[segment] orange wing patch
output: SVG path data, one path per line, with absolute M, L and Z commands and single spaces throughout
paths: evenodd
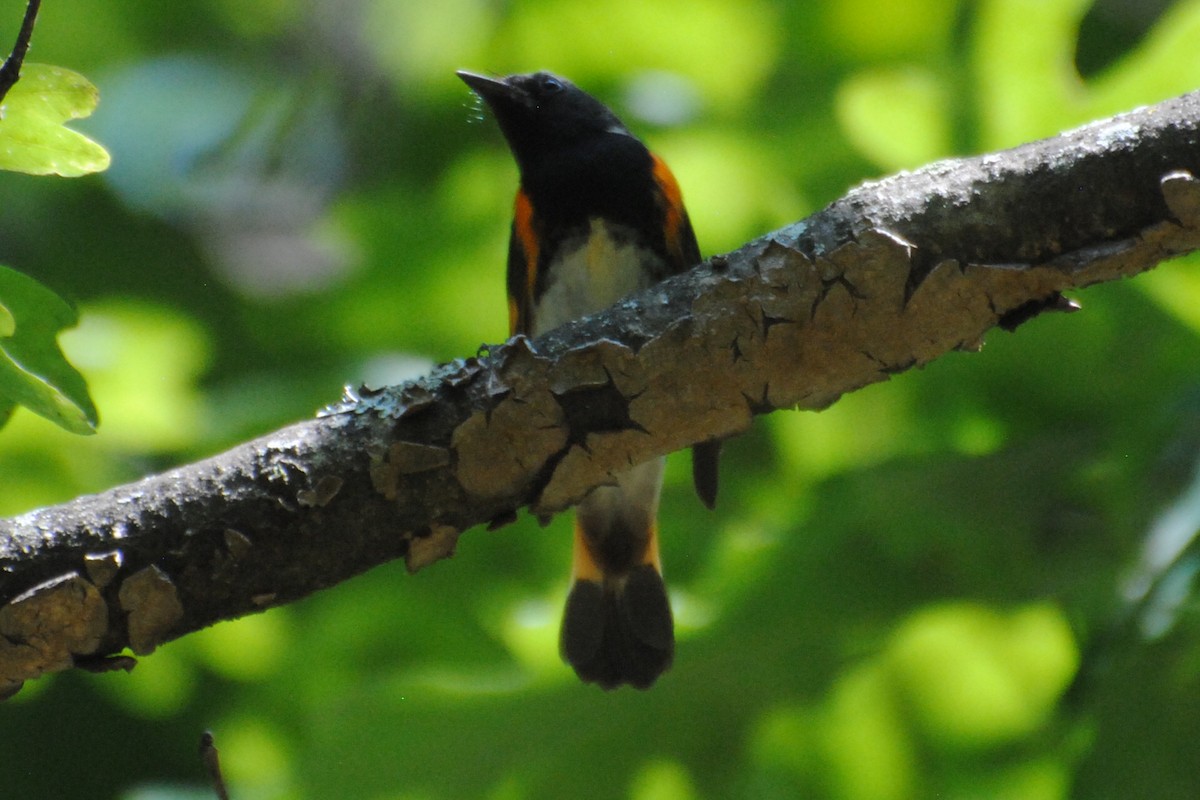
M 510 334 L 521 332 L 528 333 L 530 323 L 529 316 L 532 306 L 537 277 L 537 268 L 540 252 L 539 240 L 534 228 L 534 214 L 533 207 L 528 196 L 523 190 L 518 190 L 515 200 L 513 233 L 520 245 L 524 260 L 524 280 L 518 295 L 516 284 L 510 284 L 509 310 L 510 314 Z
M 656 155 L 652 155 L 653 165 L 652 173 L 665 202 L 664 215 L 664 232 L 668 251 L 680 268 L 688 266 L 683 244 L 683 230 L 686 223 L 686 213 L 678 183 L 664 161 Z
M 520 304 L 517 299 L 510 297 L 508 300 L 508 308 L 510 325 L 509 328 L 509 335 L 513 336 L 524 327 L 521 320 L 521 309 Z

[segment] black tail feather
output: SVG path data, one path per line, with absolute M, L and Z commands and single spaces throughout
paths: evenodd
M 673 622 L 665 585 L 656 569 L 649 564 L 639 566 L 620 577 L 606 580 L 603 584 L 590 580 L 576 580 L 568 597 L 561 635 L 562 655 L 583 681 L 596 683 L 608 691 L 626 683 L 640 689 L 649 688 L 672 663 L 674 649 Z
M 694 445 L 692 449 L 693 479 L 694 487 L 697 495 L 703 504 L 710 509 L 714 508 L 717 498 L 719 479 L 719 457 L 722 443 L 718 440 L 711 440 Z

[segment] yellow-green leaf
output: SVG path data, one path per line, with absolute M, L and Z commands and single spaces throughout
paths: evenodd
M 55 174 L 73 177 L 106 169 L 111 161 L 108 152 L 94 141 L 62 124 L 68 121 L 89 116 L 98 104 L 98 91 L 86 78 L 69 70 L 53 66 L 25 63 L 20 79 L 5 97 L 0 110 L 0 169 L 37 174 Z

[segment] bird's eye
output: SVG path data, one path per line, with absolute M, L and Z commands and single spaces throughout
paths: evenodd
M 539 89 L 543 95 L 551 95 L 563 90 L 563 83 L 558 79 L 552 76 L 544 76 L 540 82 Z

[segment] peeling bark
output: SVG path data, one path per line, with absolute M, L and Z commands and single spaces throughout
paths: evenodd
M 655 456 L 744 431 L 755 416 L 782 408 L 823 409 L 843 394 L 959 349 L 975 349 L 993 326 L 1013 327 L 1044 310 L 1071 310 L 1061 292 L 1136 274 L 1200 244 L 1200 93 L 1194 93 L 1003 153 L 947 161 L 858 187 L 822 211 L 592 316 L 530 341 L 522 336 L 398 387 L 352 394 L 317 416 L 198 463 L 0 523 L 0 692 L 12 693 L 25 680 L 74 665 L 95 669 L 128 668 L 129 657 L 108 658 L 128 647 L 138 653 L 217 621 L 295 600 L 393 558 L 404 557 L 413 571 L 452 553 L 461 532 L 477 524 L 506 525 L 523 506 L 541 517 L 566 509 L 615 472 Z

